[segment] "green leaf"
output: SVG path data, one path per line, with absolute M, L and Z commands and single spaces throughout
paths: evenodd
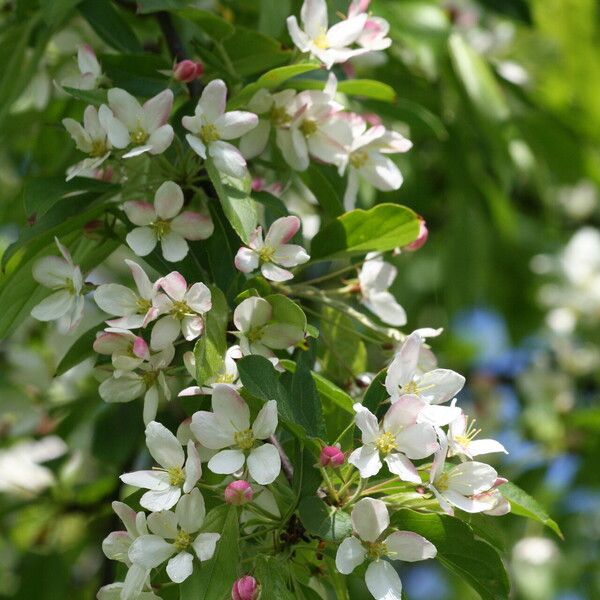
M 50 27 L 54 27 L 61 24 L 62 21 L 70 15 L 76 6 L 82 0 L 40 0 L 40 7 L 42 11 L 43 18 Z
M 97 106 L 107 103 L 107 94 L 106 90 L 96 89 L 98 90 L 82 90 L 66 86 L 62 86 L 62 89 L 69 95 L 78 100 Z
M 324 438 L 326 434 L 320 398 L 317 391 L 315 383 L 311 375 L 310 364 L 310 353 L 306 351 L 300 353 L 296 364 L 297 366 L 292 378 L 292 401 L 295 408 L 296 414 L 301 415 L 301 422 L 304 426 L 307 433 L 313 437 L 319 437 Z
M 260 597 L 266 600 L 293 600 L 297 597 L 287 588 L 285 575 L 288 571 L 289 567 L 287 562 L 273 556 L 259 555 L 256 561 L 254 575 L 261 586 Z
M 194 8 L 188 8 L 177 11 L 177 15 L 186 20 L 190 21 L 196 25 L 206 34 L 210 37 L 220 42 L 226 39 L 233 34 L 235 30 L 234 26 L 229 23 L 211 11 Z
M 237 27 L 233 35 L 223 41 L 223 45 L 231 61 L 234 70 L 238 75 L 245 76 L 256 74 L 289 61 L 291 55 L 291 51 L 283 51 L 279 42 L 273 38 L 248 28 Z
M 396 94 L 393 88 L 387 84 L 379 81 L 367 79 L 351 79 L 338 81 L 337 90 L 340 93 L 392 103 L 396 101 Z M 324 81 L 313 79 L 296 79 L 291 85 L 296 89 L 322 90 L 325 85 Z
M 239 541 L 238 512 L 235 506 L 217 508 L 209 513 L 202 528 L 201 532 L 220 532 L 221 537 L 217 544 L 214 556 L 208 561 L 200 563 L 194 557 L 194 570 L 192 575 L 180 585 L 180 600 L 221 600 L 230 593 L 233 583 L 236 578 L 236 570 L 239 558 Z
M 368 210 L 357 209 L 344 214 L 325 227 L 314 237 L 311 247 L 311 256 L 313 260 L 321 260 L 363 254 L 374 251 L 383 252 L 407 245 L 417 238 L 419 230 L 419 223 L 417 215 L 411 210 L 404 206 L 385 203 L 376 206 Z
M 109 0 L 84 0 L 79 5 L 79 10 L 97 34 L 108 44 L 117 50 L 124 52 L 142 52 L 143 49 L 134 32 L 129 25 Z
M 459 33 L 452 33 L 448 42 L 450 56 L 454 70 L 471 102 L 481 115 L 495 121 L 501 121 L 509 117 L 509 109 L 501 89 L 489 65 L 464 39 Z
M 332 506 L 327 505 L 323 500 L 315 496 L 310 496 L 302 499 L 299 504 L 299 516 L 305 528 L 311 533 L 327 541 L 338 542 L 352 533 L 352 524 L 350 515 L 342 510 Z
M 548 527 L 553 531 L 563 540 L 563 535 L 557 523 L 554 521 L 537 501 L 520 488 L 511 482 L 506 482 L 498 488 L 502 494 L 510 503 L 512 513 L 518 515 L 534 520 L 543 524 Z
M 226 334 L 228 315 L 228 307 L 225 297 L 219 288 L 211 285 L 212 307 L 205 317 L 205 327 L 204 332 L 194 347 L 194 353 L 196 364 L 196 377 L 197 383 L 200 387 L 209 379 L 215 377 L 223 371 L 224 363 L 224 356 L 227 349 Z
M 188 7 L 199 4 L 198 0 L 137 0 L 137 14 L 148 14 L 163 11 L 172 11 Z
M 401 510 L 392 515 L 391 524 L 401 530 L 412 531 L 421 535 L 434 544 L 437 549 L 437 559 L 449 570 L 463 579 L 485 600 L 507 600 L 509 596 L 509 581 L 500 556 L 494 548 L 485 542 L 476 539 L 470 527 L 459 519 L 445 515 L 433 514 L 423 514 L 408 510 Z
M 207 159 L 205 163 L 206 169 L 220 201 L 224 212 L 231 225 L 243 242 L 247 243 L 250 235 L 257 226 L 257 210 L 255 202 L 250 196 L 243 181 L 228 176 L 219 172 L 216 168 L 211 160 Z
M 336 189 L 322 171 L 323 167 L 311 164 L 308 169 L 298 174 L 304 183 L 313 193 L 327 217 L 335 218 L 343 214 L 344 210 L 342 202 Z
M 70 347 L 62 358 L 57 367 L 55 375 L 57 376 L 61 375 L 70 369 L 79 364 L 88 358 L 94 355 L 93 344 L 96 338 L 96 334 L 104 329 L 105 325 L 102 323 L 89 329 L 78 338 Z
M 295 327 L 303 332 L 306 330 L 307 322 L 306 316 L 300 306 L 286 296 L 279 294 L 272 294 L 265 297 L 265 298 L 272 308 L 272 321 L 280 323 L 284 323 Z
M 362 404 L 374 414 L 376 414 L 381 411 L 384 402 L 389 399 L 389 395 L 385 387 L 385 381 L 387 370 L 384 369 L 378 373 L 376 377 L 372 381 L 365 393 Z
M 168 77 L 159 71 L 170 71 L 172 64 L 163 57 L 149 54 L 104 54 L 100 56 L 100 61 L 106 74 L 111 80 L 114 87 L 122 88 L 136 96 L 149 97 L 153 96 L 164 90 L 168 83 Z
M 261 33 L 269 35 L 276 38 L 280 36 L 285 29 L 286 18 L 292 13 L 291 4 L 291 0 L 277 0 L 277 3 L 270 0 L 260 0 L 260 11 L 259 15 L 258 28 Z

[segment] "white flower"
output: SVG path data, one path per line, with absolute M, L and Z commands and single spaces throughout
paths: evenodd
M 145 360 L 149 360 L 150 356 L 149 350 L 147 344 L 143 338 L 135 335 L 131 331 L 112 328 L 110 328 L 98 333 L 94 342 L 93 347 L 94 351 L 100 354 L 111 356 L 112 363 L 116 371 L 130 371 L 135 369 L 141 365 Z
M 203 563 L 213 557 L 220 534 L 216 533 L 201 533 L 194 535 L 202 527 L 206 513 L 204 500 L 199 490 L 195 488 L 191 493 L 184 496 L 178 503 L 174 513 L 170 511 L 155 512 L 149 515 L 147 520 L 151 535 L 140 536 L 133 542 L 129 551 L 129 558 L 133 564 L 148 569 L 156 568 L 168 560 L 166 571 L 172 582 L 179 583 L 184 581 L 193 573 L 193 555 L 189 552 L 193 550 L 199 560 Z
M 212 472 L 220 474 L 232 474 L 241 470 L 246 464 L 251 477 L 259 484 L 264 485 L 272 483 L 280 473 L 281 463 L 279 454 L 275 446 L 269 443 L 258 443 L 274 435 L 278 422 L 276 401 L 272 400 L 266 403 L 259 412 L 251 427 L 249 407 L 239 394 L 230 386 L 221 384 L 214 387 L 212 398 L 212 406 L 213 412 L 199 411 L 193 414 L 192 419 L 191 430 L 203 446 L 220 451 L 212 457 L 208 463 L 208 467 Z
M 96 596 L 96 600 L 162 600 L 152 592 L 154 591 L 141 591 L 135 590 L 134 594 L 126 588 L 127 583 L 117 582 L 101 587 Z M 128 576 L 134 568 L 142 570 L 141 567 L 133 566 L 128 570 Z
M 428 487 L 434 494 L 443 510 L 447 513 L 453 515 L 452 505 L 468 513 L 476 513 L 491 510 L 497 507 L 498 499 L 494 494 L 489 494 L 493 489 L 498 477 L 496 470 L 484 463 L 473 461 L 461 463 L 447 470 L 443 469 L 448 449 L 447 441 L 440 431 L 440 449 L 436 454 L 431 469 Z
M 151 455 L 160 466 L 151 470 L 139 471 L 123 474 L 120 478 L 125 483 L 140 488 L 149 489 L 140 499 L 140 505 L 148 510 L 155 511 L 168 510 L 176 504 L 183 493 L 186 494 L 193 490 L 202 473 L 200 458 L 192 440 L 187 443 L 187 461 L 183 449 L 176 436 L 160 423 L 153 421 L 146 426 L 146 444 Z
M 388 130 L 380 124 L 367 129 L 367 121 L 356 115 L 350 115 L 346 120 L 352 140 L 348 146 L 346 155 L 339 165 L 339 174 L 342 175 L 348 168 L 348 179 L 346 191 L 344 197 L 344 206 L 346 210 L 351 210 L 355 207 L 360 177 L 362 177 L 377 189 L 383 191 L 392 191 L 400 188 L 403 181 L 402 174 L 394 162 L 385 155 L 390 154 L 407 152 L 412 147 L 412 143 L 397 132 Z
M 421 478 L 410 459 L 422 459 L 434 453 L 439 447 L 435 428 L 431 424 L 418 422 L 420 413 L 428 405 L 416 396 L 406 395 L 399 398 L 387 411 L 380 426 L 375 415 L 359 403 L 354 405 L 356 426 L 361 430 L 363 446 L 355 449 L 350 455 L 347 461 L 358 469 L 362 478 L 367 478 L 377 474 L 382 467 L 381 456 L 386 463 L 390 472 L 399 476 L 402 480 L 420 484 Z
M 154 155 L 162 153 L 170 146 L 174 136 L 173 128 L 167 122 L 173 105 L 173 94 L 171 90 L 164 90 L 141 105 L 132 95 L 120 88 L 113 88 L 108 91 L 108 103 L 110 108 L 106 124 L 106 128 L 109 140 L 114 147 L 122 149 L 131 145 L 135 146 L 122 156 L 128 158 L 147 152 Z
M 186 138 L 191 147 L 201 158 L 205 159 L 210 156 L 218 170 L 235 178 L 242 179 L 246 173 L 246 162 L 240 151 L 226 140 L 238 139 L 258 125 L 258 118 L 255 114 L 244 111 L 237 111 L 225 112 L 227 91 L 225 83 L 221 79 L 211 81 L 203 91 L 196 107 L 194 116 L 184 116 L 182 120 L 183 126 L 192 133 L 186 134 Z
M 74 330 L 79 324 L 83 316 L 84 304 L 84 298 L 82 294 L 83 280 L 80 267 L 74 264 L 68 249 L 55 237 L 55 242 L 63 257 L 49 256 L 40 258 L 33 264 L 32 275 L 35 280 L 45 287 L 54 291 L 31 310 L 31 315 L 36 319 L 42 321 L 50 321 L 57 320 L 59 329 L 63 333 Z
M 63 125 L 74 141 L 77 148 L 89 156 L 69 169 L 67 181 L 90 170 L 96 169 L 108 158 L 112 147 L 107 135 L 108 120 L 110 119 L 110 111 L 104 104 L 98 111 L 93 105 L 85 108 L 83 120 L 83 126 L 72 118 L 66 118 L 62 120 Z
M 267 300 L 257 297 L 251 297 L 244 300 L 236 307 L 233 317 L 234 324 L 238 331 L 233 333 L 238 337 L 240 347 L 244 356 L 251 354 L 258 354 L 270 359 L 274 356 L 272 349 L 286 349 L 302 340 L 305 333 L 299 328 L 290 324 L 273 321 L 273 309 Z
M 175 351 L 174 347 L 170 346 L 158 353 L 151 355 L 148 361 L 143 362 L 136 371 L 115 371 L 112 376 L 104 380 L 99 387 L 99 393 L 102 399 L 107 402 L 129 402 L 144 395 L 143 420 L 147 424 L 155 418 L 161 396 L 170 401 L 171 395 L 164 372 L 173 359 Z
M 171 181 L 167 181 L 162 184 L 155 193 L 154 204 L 142 201 L 129 201 L 124 203 L 124 210 L 128 218 L 133 224 L 138 226 L 127 234 L 126 241 L 133 251 L 139 256 L 147 256 L 154 248 L 160 240 L 163 257 L 170 262 L 177 262 L 184 259 L 190 249 L 186 240 L 194 241 L 206 239 L 212 235 L 214 226 L 210 217 L 195 212 L 187 211 L 181 212 L 184 202 L 183 192 L 177 184 Z
M 62 86 L 83 90 L 92 90 L 97 88 L 103 77 L 101 67 L 94 51 L 88 44 L 82 44 L 78 46 L 77 57 L 77 62 L 79 71 L 78 75 L 66 77 L 61 83 Z
M 402 600 L 402 585 L 397 571 L 383 558 L 412 562 L 434 558 L 437 553 L 435 546 L 419 534 L 407 531 L 395 531 L 384 537 L 385 531 L 389 528 L 390 522 L 388 510 L 384 502 L 378 499 L 364 498 L 355 505 L 351 514 L 354 534 L 344 539 L 338 548 L 336 556 L 336 567 L 340 573 L 347 575 L 366 560 L 371 561 L 365 572 L 365 580 L 368 590 L 376 600 Z
M 369 253 L 358 275 L 362 304 L 377 316 L 384 322 L 393 326 L 400 326 L 405 325 L 407 320 L 405 311 L 388 290 L 396 278 L 397 270 L 394 266 L 386 262 L 376 253 Z
M 94 298 L 97 305 L 106 313 L 120 317 L 106 321 L 110 326 L 125 329 L 133 329 L 144 327 L 149 323 L 157 318 L 159 314 L 159 310 L 157 306 L 157 298 L 159 294 L 157 286 L 153 285 L 140 265 L 126 258 L 125 262 L 129 266 L 137 288 L 137 293 L 125 286 L 118 284 L 102 284 L 94 291 Z
M 178 394 L 179 397 L 191 396 L 205 394 L 212 394 L 214 386 L 218 384 L 226 384 L 238 389 L 242 384 L 238 381 L 239 375 L 236 361 L 243 356 L 240 346 L 236 344 L 227 349 L 224 356 L 222 369 L 215 376 L 205 379 L 203 387 L 195 386 L 187 387 Z M 185 352 L 183 358 L 183 360 L 187 370 L 194 379 L 196 378 L 196 364 L 195 357 L 193 352 Z
M 368 15 L 363 31 L 357 40 L 358 45 L 370 51 L 380 51 L 389 47 L 392 43 L 391 39 L 387 37 L 390 27 L 389 23 L 383 18 Z M 367 11 L 370 0 L 352 0 L 351 4 L 348 11 L 348 17 L 354 17 Z
M 262 154 L 268 143 L 271 131 L 275 129 L 276 143 L 281 146 L 279 139 L 282 131 L 289 127 L 296 109 L 296 91 L 289 89 L 272 94 L 263 87 L 254 96 L 248 104 L 248 109 L 259 116 L 258 125 L 250 131 L 242 136 L 240 140 L 240 150 L 245 159 L 249 160 Z
M 288 17 L 287 22 L 288 30 L 294 44 L 303 52 L 307 52 L 325 64 L 326 68 L 330 69 L 335 63 L 342 63 L 354 56 L 364 53 L 364 49 L 350 49 L 349 46 L 358 40 L 364 29 L 367 18 L 366 14 L 360 13 L 342 21 L 328 29 L 327 0 L 305 0 L 302 6 L 300 16 L 304 30 L 300 29 L 295 16 Z
M 475 426 L 475 419 L 469 423 L 467 416 L 463 413 L 449 424 L 448 435 L 448 439 L 449 449 L 448 456 L 463 455 L 471 459 L 475 456 L 492 453 L 500 452 L 507 453 L 503 445 L 497 441 L 492 439 L 474 439 L 480 432 Z
M 173 344 L 181 332 L 186 340 L 191 341 L 202 335 L 204 328 L 204 315 L 212 308 L 211 291 L 202 283 L 195 283 L 188 288 L 185 278 L 179 272 L 172 272 L 157 281 L 157 285 L 165 292 L 158 300 L 160 312 L 163 316 L 154 324 L 151 335 L 151 346 L 153 350 L 161 350 Z
M 299 230 L 301 223 L 299 218 L 295 216 L 289 216 L 275 219 L 263 241 L 262 228 L 258 227 L 251 235 L 247 247 L 239 248 L 235 258 L 235 265 L 237 269 L 245 273 L 250 273 L 260 267 L 263 276 L 272 281 L 282 282 L 293 278 L 293 274 L 289 270 L 280 267 L 294 267 L 308 261 L 310 257 L 302 246 L 287 243 Z

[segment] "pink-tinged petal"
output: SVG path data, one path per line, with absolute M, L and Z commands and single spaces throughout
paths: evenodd
M 157 189 L 154 199 L 154 206 L 157 216 L 162 219 L 168 220 L 172 219 L 179 214 L 183 206 L 184 200 L 183 192 L 180 186 L 172 181 L 166 181 Z
M 422 339 L 417 333 L 411 333 L 406 339 L 389 367 L 385 382 L 386 389 L 392 398 L 398 397 L 399 393 L 399 389 L 409 383 L 415 375 L 419 357 L 420 350 L 422 346 Z
M 302 52 L 308 52 L 310 48 L 310 38 L 305 32 L 301 30 L 298 24 L 297 20 L 295 16 L 289 16 L 286 21 L 287 25 L 288 31 L 293 42 L 298 48 Z
M 284 159 L 291 168 L 297 171 L 303 171 L 308 168 L 309 162 L 308 150 L 305 139 L 300 131 L 296 129 L 277 129 L 276 134 L 276 142 L 283 155 Z
M 193 340 L 201 336 L 204 330 L 204 320 L 202 316 L 191 317 L 185 316 L 181 323 L 181 330 L 184 337 L 187 341 Z
M 151 348 L 154 350 L 162 350 L 172 345 L 178 339 L 181 328 L 180 321 L 174 317 L 169 315 L 166 315 L 159 319 L 154 325 L 151 334 Z
M 85 129 L 89 134 L 92 140 L 104 140 L 106 137 L 106 132 L 103 128 L 100 122 L 97 109 L 91 105 L 85 108 L 83 120 Z
M 203 388 L 198 386 L 191 386 L 186 388 L 185 388 L 178 393 L 178 397 L 185 397 L 203 395 L 204 393 Z
M 173 271 L 157 281 L 157 285 L 164 290 L 169 297 L 177 301 L 183 301 L 185 297 L 187 289 L 187 283 L 184 277 L 178 271 Z M 170 306 L 166 309 L 170 311 Z
M 243 451 L 235 449 L 237 450 L 223 450 L 214 455 L 209 461 L 207 466 L 211 472 L 219 474 L 232 474 L 240 470 L 243 466 L 245 462 L 245 457 Z
M 253 113 L 245 111 L 232 111 L 224 114 L 215 120 L 214 124 L 218 131 L 221 139 L 227 140 L 231 140 L 239 138 L 253 129 L 258 125 L 258 117 Z
M 237 179 L 243 179 L 246 174 L 246 162 L 239 150 L 229 143 L 224 141 L 215 141 L 209 145 L 208 152 L 218 170 Z
M 241 247 L 236 254 L 234 261 L 236 268 L 243 273 L 250 273 L 256 270 L 259 265 L 259 255 L 254 250 L 245 247 Z
M 31 311 L 31 315 L 36 319 L 40 321 L 50 321 L 58 319 L 64 316 L 72 308 L 74 298 L 72 294 L 65 290 L 61 290 L 50 295 L 35 306 Z
M 265 238 L 265 245 L 270 247 L 277 248 L 283 244 L 285 244 L 297 233 L 300 228 L 301 222 L 299 218 L 295 216 L 288 216 L 280 218 L 273 222 Z
M 139 358 L 144 360 L 148 360 L 150 356 L 148 345 L 144 339 L 136 335 L 133 345 L 133 353 Z
M 260 485 L 268 485 L 274 481 L 278 476 L 281 470 L 281 459 L 278 451 L 274 445 L 267 443 L 252 449 L 247 459 L 248 469 L 251 477 Z
M 380 559 L 368 565 L 365 575 L 365 582 L 369 591 L 375 600 L 402 600 L 402 584 L 399 576 L 395 569 L 389 562 Z
M 390 557 L 396 560 L 400 560 L 406 562 L 413 562 L 435 558 L 437 551 L 435 546 L 422 536 L 416 533 L 408 531 L 397 531 L 386 537 L 385 544 L 389 551 Z
M 384 136 L 379 140 L 378 147 L 379 152 L 386 153 L 402 153 L 406 152 L 412 148 L 412 142 L 399 133 L 394 131 L 386 130 Z
M 327 4 L 325 0 L 305 0 L 301 8 L 300 16 L 307 34 L 314 39 L 324 32 L 327 28 L 328 23 Z
M 137 227 L 127 234 L 126 241 L 135 254 L 139 256 L 146 256 L 156 247 L 157 239 L 154 230 L 149 227 Z
M 423 423 L 419 423 L 408 426 L 396 435 L 396 443 L 399 450 L 411 459 L 421 459 L 430 456 L 436 452 L 439 448 L 436 431 L 432 425 Z
M 344 539 L 338 548 L 336 555 L 336 567 L 339 572 L 345 575 L 352 573 L 355 568 L 364 562 L 366 554 L 366 551 L 361 542 L 355 536 L 351 536 Z
M 223 428 L 222 422 L 213 413 L 205 411 L 198 411 L 192 415 L 192 421 L 190 428 L 197 440 L 204 446 L 212 450 L 218 450 L 225 448 L 234 444 L 234 436 L 235 430 L 231 427 L 227 428 Z
M 380 434 L 380 430 L 377 417 L 365 407 L 358 403 L 355 403 L 353 407 L 356 413 L 355 420 L 356 425 L 362 433 L 362 440 L 363 444 L 367 444 L 374 443 L 378 438 Z
M 142 535 L 133 542 L 129 552 L 129 560 L 133 563 L 147 569 L 152 569 L 157 567 L 167 560 L 176 550 L 174 546 L 158 536 L 154 535 Z
M 289 271 L 278 266 L 272 263 L 266 263 L 261 266 L 261 272 L 263 276 L 267 279 L 271 281 L 280 282 L 287 281 L 293 278 L 293 274 Z
M 98 112 L 99 120 L 112 146 L 119 149 L 123 149 L 127 147 L 131 141 L 129 132 L 125 124 L 115 117 L 110 108 L 102 104 Z
M 144 103 L 143 107 L 145 126 L 147 131 L 151 133 L 167 123 L 172 109 L 174 96 L 172 90 L 166 89 Z
M 408 458 L 399 453 L 392 453 L 384 458 L 390 472 L 398 476 L 401 480 L 417 484 L 421 484 L 421 479 L 416 468 Z
M 199 213 L 188 211 L 184 211 L 171 221 L 171 230 L 186 239 L 194 241 L 206 239 L 211 236 L 214 230 L 214 226 L 211 217 Z
M 207 156 L 205 144 L 197 137 L 190 134 L 186 134 L 186 139 L 191 147 L 201 158 L 206 159 Z
M 229 428 L 233 427 L 234 431 L 243 431 L 250 428 L 250 412 L 248 406 L 239 393 L 229 386 L 224 384 L 219 384 L 214 387 L 212 398 L 212 404 L 213 412 L 222 423 Z
M 255 439 L 263 440 L 274 434 L 278 424 L 277 403 L 275 400 L 267 401 L 260 410 L 252 426 L 252 429 Z
M 367 14 L 359 14 L 357 16 L 343 20 L 331 27 L 327 32 L 327 40 L 330 45 L 335 48 L 343 48 L 350 45 L 357 40 L 362 33 L 364 29 L 367 18 Z
M 208 312 L 212 306 L 212 302 L 210 289 L 204 283 L 194 283 L 184 295 L 186 304 L 195 311 L 201 314 Z
M 125 262 L 129 268 L 133 277 L 140 296 L 145 299 L 151 300 L 154 295 L 153 285 L 142 267 L 135 262 L 125 258 Z
M 223 80 L 218 79 L 210 82 L 203 91 L 196 110 L 196 114 L 201 114 L 205 116 L 208 122 L 212 123 L 223 114 L 226 106 L 227 88 Z
M 109 314 L 123 317 L 133 314 L 137 312 L 137 296 L 131 289 L 119 284 L 102 284 L 94 291 L 94 299 L 97 305 L 105 312 Z
M 185 239 L 180 234 L 173 232 L 171 232 L 161 238 L 161 248 L 163 256 L 168 262 L 178 262 L 184 259 L 190 249 Z
M 101 332 L 96 338 L 93 344 L 94 351 L 100 354 L 106 355 L 110 355 L 115 352 L 124 350 L 130 345 L 130 340 L 128 337 L 118 333 L 110 332 Z
M 251 130 L 242 137 L 239 145 L 240 151 L 246 160 L 254 158 L 260 155 L 266 149 L 269 139 L 271 129 L 271 125 L 269 121 L 261 119 L 256 127 Z
M 383 424 L 384 430 L 394 434 L 396 434 L 406 427 L 415 424 L 421 411 L 427 406 L 427 403 L 416 395 L 408 394 L 402 396 L 396 401 L 392 405 L 388 410 L 384 417 Z
M 133 131 L 137 127 L 142 114 L 142 108 L 136 99 L 130 94 L 124 90 L 119 88 L 113 88 L 108 90 L 108 99 L 109 107 L 117 118 L 127 127 L 129 131 Z
M 359 470 L 361 478 L 367 478 L 376 475 L 381 470 L 382 464 L 377 448 L 372 443 L 358 448 L 353 451 L 348 458 L 348 463 L 354 465 Z
M 284 267 L 294 267 L 306 263 L 310 258 L 306 251 L 302 246 L 291 244 L 285 244 L 278 247 L 273 256 L 273 262 Z
M 167 150 L 171 144 L 174 138 L 174 131 L 171 125 L 165 124 L 151 134 L 147 142 L 149 153 L 153 155 L 161 154 Z
M 353 528 L 355 532 L 361 540 L 372 543 L 376 542 L 384 531 L 389 527 L 390 521 L 387 507 L 383 501 L 371 498 L 364 498 L 357 503 L 352 510 L 351 517 Z
M 272 307 L 265 299 L 256 297 L 250 297 L 241 302 L 235 309 L 233 318 L 236 328 L 240 331 L 245 332 L 254 327 L 261 327 L 267 323 L 272 317 Z
M 86 74 L 88 73 L 97 76 L 101 75 L 101 68 L 94 51 L 90 45 L 86 44 L 82 44 L 78 46 L 77 59 L 79 69 L 82 74 Z
M 141 226 L 148 226 L 156 220 L 157 216 L 154 206 L 148 202 L 140 201 L 129 201 L 124 203 L 123 208 L 128 218 L 134 225 Z

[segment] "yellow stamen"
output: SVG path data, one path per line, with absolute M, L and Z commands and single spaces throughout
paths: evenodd
M 251 429 L 245 429 L 247 430 L 236 432 L 234 438 L 236 444 L 240 449 L 245 450 L 249 450 L 254 444 L 255 440 Z
M 389 432 L 385 432 L 379 436 L 379 438 L 375 441 L 375 445 L 379 452 L 386 455 L 396 449 L 396 443 L 395 436 Z
M 206 144 L 217 141 L 221 138 L 220 137 L 218 131 L 215 125 L 211 124 L 206 124 L 201 127 L 199 135 L 202 141 Z

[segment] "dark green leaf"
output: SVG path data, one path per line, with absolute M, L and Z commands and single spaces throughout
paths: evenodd
M 285 28 L 286 19 L 292 12 L 290 0 L 277 0 L 277 3 L 270 0 L 260 0 L 260 11 L 258 24 L 258 28 L 261 33 L 269 35 L 276 38 L 282 34 Z
M 296 415 L 301 415 L 300 421 L 309 436 L 316 437 L 324 438 L 326 435 L 321 404 L 320 398 L 317 392 L 315 383 L 311 375 L 310 362 L 310 356 L 309 352 L 301 352 L 298 357 L 296 368 L 292 378 L 292 401 L 295 409 Z
M 201 3 L 197 0 L 137 0 L 137 12 L 140 14 L 146 14 L 163 11 L 172 11 L 189 7 L 193 7 Z
M 301 499 L 299 506 L 299 515 L 303 525 L 309 532 L 327 541 L 331 541 L 338 542 L 352 533 L 352 524 L 350 515 L 342 510 L 332 506 L 327 505 L 323 500 L 315 496 L 311 496 Z
M 168 82 L 168 76 L 159 71 L 170 71 L 172 65 L 165 58 L 149 54 L 104 54 L 99 58 L 107 76 L 111 79 L 113 86 L 122 88 L 136 96 L 149 97 L 153 96 L 164 90 Z
M 204 33 L 218 41 L 222 41 L 233 34 L 235 29 L 231 24 L 212 12 L 196 8 L 187 8 L 178 11 L 177 14 L 183 19 L 191 21 L 201 29 Z
M 297 597 L 287 588 L 285 576 L 289 568 L 285 561 L 272 556 L 261 555 L 257 557 L 254 575 L 261 588 L 260 597 L 264 600 L 293 600 Z
M 58 365 L 55 374 L 59 376 L 88 358 L 94 355 L 93 344 L 96 338 L 96 334 L 104 328 L 104 322 L 91 328 L 81 335 L 65 353 Z
M 322 171 L 323 168 L 313 164 L 306 171 L 299 173 L 300 177 L 306 186 L 312 191 L 324 212 L 327 217 L 334 218 L 339 216 L 344 213 L 342 202 L 338 193 L 332 184 Z
M 75 99 L 97 106 L 107 103 L 107 94 L 106 90 L 82 90 L 66 86 L 62 86 L 63 90 Z
M 362 404 L 374 414 L 381 413 L 385 402 L 389 399 L 389 395 L 385 387 L 386 370 L 381 370 L 372 381 L 365 393 Z

